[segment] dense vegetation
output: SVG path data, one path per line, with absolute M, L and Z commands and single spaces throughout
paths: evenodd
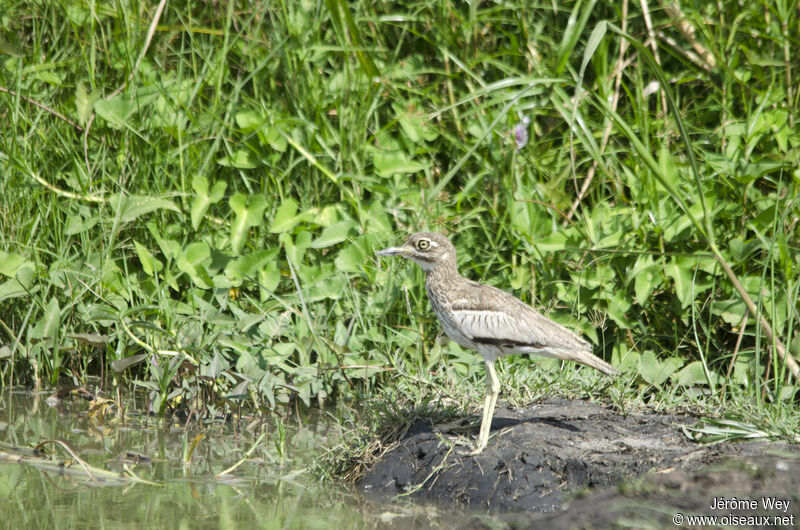
M 463 275 L 508 289 L 586 335 L 626 376 L 608 392 L 622 407 L 634 400 L 696 400 L 712 406 L 729 404 L 792 416 L 798 399 L 800 248 L 798 111 L 798 2 L 478 2 L 197 2 L 168 4 L 43 1 L 6 3 L 0 11 L 0 168 L 0 379 L 4 385 L 56 384 L 67 375 L 80 384 L 88 374 L 110 374 L 150 390 L 155 411 L 180 402 L 212 412 L 237 400 L 265 409 L 296 399 L 308 405 L 403 385 L 413 400 L 448 393 L 465 378 L 481 392 L 483 368 L 472 353 L 434 341 L 438 327 L 426 301 L 421 270 L 403 263 L 379 262 L 372 252 L 422 228 L 453 235 Z M 559 364 L 519 359 L 505 367 L 510 397 L 566 378 L 590 394 L 599 376 L 558 371 Z

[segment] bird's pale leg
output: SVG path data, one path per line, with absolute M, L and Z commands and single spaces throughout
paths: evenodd
M 500 388 L 500 383 L 494 367 L 494 361 L 486 359 L 485 362 L 487 374 L 487 394 L 484 403 L 484 409 L 478 439 L 474 450 L 469 453 L 471 455 L 476 455 L 482 452 L 485 447 L 487 446 L 490 432 L 493 414 Z

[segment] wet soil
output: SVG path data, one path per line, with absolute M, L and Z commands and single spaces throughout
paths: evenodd
M 737 495 L 760 502 L 765 495 L 789 501 L 786 511 L 765 509 L 772 516 L 795 514 L 794 524 L 800 526 L 800 446 L 765 442 L 731 442 L 704 446 L 688 439 L 681 426 L 695 424 L 693 416 L 637 412 L 624 415 L 593 403 L 553 398 L 523 409 L 515 409 L 501 403 L 495 413 L 489 445 L 479 456 L 464 456 L 440 427 L 420 421 L 411 426 L 406 435 L 373 466 L 359 484 L 366 491 L 481 509 L 504 514 L 503 520 L 513 527 L 527 527 L 535 523 L 555 528 L 606 527 L 631 518 L 633 513 L 642 513 L 655 527 L 670 526 L 675 513 L 725 515 L 737 511 L 712 509 L 716 496 L 726 500 Z M 759 512 L 749 508 L 741 513 L 755 517 Z M 471 441 L 477 432 L 469 432 Z

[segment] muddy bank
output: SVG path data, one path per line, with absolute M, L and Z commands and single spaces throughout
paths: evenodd
M 709 446 L 694 443 L 683 434 L 681 426 L 695 423 L 693 417 L 640 412 L 623 415 L 595 404 L 551 398 L 523 409 L 513 409 L 503 404 L 498 406 L 493 422 L 492 437 L 486 450 L 478 456 L 464 456 L 442 439 L 453 436 L 423 422 L 416 422 L 397 445 L 385 454 L 359 483 L 365 491 L 393 495 L 410 493 L 411 498 L 499 512 L 528 512 L 523 521 L 533 521 L 535 516 L 529 512 L 551 512 L 552 524 L 557 525 L 566 502 L 573 506 L 586 502 L 611 506 L 609 499 L 619 495 L 626 502 L 633 498 L 629 495 L 620 495 L 616 486 L 648 472 L 655 473 L 645 481 L 655 491 L 669 489 L 671 481 L 686 482 L 677 488 L 682 491 L 704 486 L 691 476 L 708 477 L 709 466 L 751 457 L 757 458 L 775 448 L 800 456 L 800 447 L 781 444 L 751 443 L 727 443 Z M 784 497 L 792 491 L 797 496 L 800 472 L 787 479 L 788 470 L 799 464 L 790 458 L 786 464 L 763 463 L 795 489 L 782 491 Z M 581 499 L 575 495 L 582 491 L 603 491 L 607 498 L 595 497 L 601 493 L 592 493 Z M 714 499 L 705 494 L 697 497 L 702 507 Z M 568 519 L 567 527 L 586 524 Z M 769 490 L 769 479 L 765 479 L 762 490 Z M 470 440 L 476 435 L 473 429 L 467 435 Z M 600 513 L 595 507 L 588 514 Z
M 693 471 L 672 471 L 649 474 L 639 483 L 625 487 L 607 488 L 578 497 L 564 503 L 558 511 L 550 514 L 505 514 L 498 519 L 505 527 L 518 528 L 538 527 L 555 529 L 568 528 L 605 528 L 622 526 L 640 528 L 707 528 L 730 527 L 765 528 L 800 528 L 800 454 L 797 447 L 788 447 L 782 444 L 745 443 L 727 453 L 725 461 Z M 759 456 L 736 456 L 737 452 L 751 452 L 764 453 Z M 484 526 L 475 518 L 469 525 L 476 529 Z

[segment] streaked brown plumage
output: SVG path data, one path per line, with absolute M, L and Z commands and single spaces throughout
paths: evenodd
M 468 280 L 458 273 L 455 248 L 446 236 L 434 233 L 423 232 L 411 235 L 401 246 L 387 248 L 376 253 L 382 256 L 402 256 L 419 264 L 426 271 L 426 288 L 431 305 L 447 335 L 462 347 L 476 350 L 484 358 L 487 371 L 487 391 L 479 437 L 473 454 L 480 453 L 488 443 L 491 421 L 500 386 L 494 367 L 495 360 L 502 355 L 531 353 L 584 364 L 609 375 L 620 375 L 610 364 L 593 355 L 589 343 L 571 331 L 547 318 L 537 311 L 512 295 L 494 287 Z

